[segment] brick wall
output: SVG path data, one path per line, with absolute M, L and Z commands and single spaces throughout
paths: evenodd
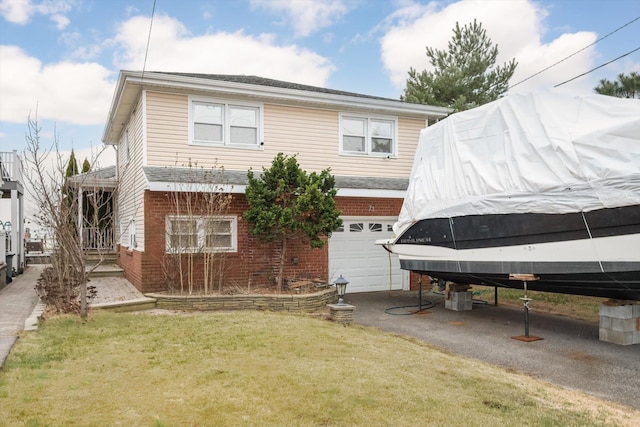
M 166 232 L 165 219 L 171 212 L 169 193 L 146 191 L 144 196 L 145 216 L 145 251 L 129 250 L 123 247 L 119 248 L 119 263 L 125 271 L 127 279 L 144 293 L 166 291 L 171 281 L 168 276 L 176 272 L 177 268 L 169 268 L 164 260 L 165 256 L 165 238 Z M 249 208 L 244 194 L 234 194 L 228 213 L 238 217 L 238 252 L 226 254 L 224 269 L 225 286 L 237 286 L 243 288 L 275 284 L 279 255 L 271 244 L 264 243 L 249 235 L 249 225 L 241 215 Z M 311 249 L 302 240 L 287 243 L 284 278 L 301 278 L 316 279 L 324 282 L 328 281 L 328 244 L 320 249 Z M 336 197 L 336 203 L 343 216 L 397 216 L 402 205 L 402 199 L 391 199 L 348 197 Z M 203 283 L 201 263 L 202 259 L 197 256 L 193 258 L 196 266 L 194 277 L 197 283 Z M 417 281 L 412 273 L 411 278 L 411 287 L 417 286 Z M 297 258 L 297 265 L 292 261 Z M 172 282 L 177 286 L 177 281 Z
M 117 253 L 118 259 L 118 263 L 124 270 L 125 276 L 134 286 L 140 290 L 142 290 L 141 264 L 141 254 L 139 251 L 131 250 L 124 246 L 118 245 Z
M 387 198 L 387 199 L 367 197 L 337 197 L 336 202 L 337 208 L 341 211 L 343 216 L 397 216 L 401 210 L 403 199 L 394 198 L 394 199 Z

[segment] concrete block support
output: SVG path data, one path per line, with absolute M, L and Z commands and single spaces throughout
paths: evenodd
M 327 306 L 330 310 L 330 319 L 337 322 L 345 324 L 349 324 L 353 322 L 353 313 L 355 309 L 355 306 L 347 304 L 328 304 Z
M 600 305 L 600 316 L 599 339 L 606 342 L 622 345 L 640 344 L 640 304 L 633 302 L 608 300 Z
M 472 310 L 472 291 L 465 291 L 463 292 L 447 292 L 445 302 L 445 309 L 457 311 L 463 311 Z

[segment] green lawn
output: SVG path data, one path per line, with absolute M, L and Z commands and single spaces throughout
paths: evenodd
M 315 317 L 264 312 L 199 313 L 190 315 L 93 312 L 87 324 L 68 316 L 48 320 L 36 331 L 23 334 L 0 371 L 0 426 L 415 426 L 426 425 L 471 426 L 515 425 L 549 426 L 630 425 L 640 417 L 640 412 L 625 408 L 473 360 L 453 356 L 416 340 L 353 325 L 347 327 Z

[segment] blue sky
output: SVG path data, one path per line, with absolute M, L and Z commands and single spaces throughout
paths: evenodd
M 425 46 L 445 48 L 455 22 L 480 21 L 500 50 L 499 63 L 515 58 L 519 63 L 512 85 L 595 42 L 599 38 L 640 17 L 640 1 L 634 0 L 464 0 L 460 1 L 304 0 L 156 0 L 146 70 L 258 75 L 266 77 L 386 97 L 397 98 L 401 94 L 409 67 L 421 70 L 428 67 Z M 104 124 L 120 69 L 139 70 L 143 67 L 154 0 L 0 0 L 0 151 L 24 150 L 27 117 L 37 110 L 44 142 L 50 142 L 55 130 L 61 149 L 86 153 L 89 147 L 100 146 Z M 549 88 L 640 47 L 640 18 L 620 30 L 551 69 L 513 88 L 514 92 Z M 640 71 L 640 50 L 560 88 L 579 94 L 588 94 L 602 77 L 613 79 L 621 72 Z

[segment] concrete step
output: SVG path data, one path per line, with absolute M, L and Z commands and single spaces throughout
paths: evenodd
M 103 277 L 124 277 L 124 270 L 116 264 L 101 264 L 91 272 L 92 265 L 87 265 L 87 269 L 90 278 Z
M 104 263 L 115 264 L 117 261 L 117 254 L 114 252 L 95 252 L 91 251 L 85 254 L 85 259 L 89 264 L 94 263 L 101 261 Z
M 51 260 L 50 259 L 50 254 L 45 252 L 46 253 L 33 253 L 25 254 L 26 262 L 28 265 L 31 264 L 50 264 Z

